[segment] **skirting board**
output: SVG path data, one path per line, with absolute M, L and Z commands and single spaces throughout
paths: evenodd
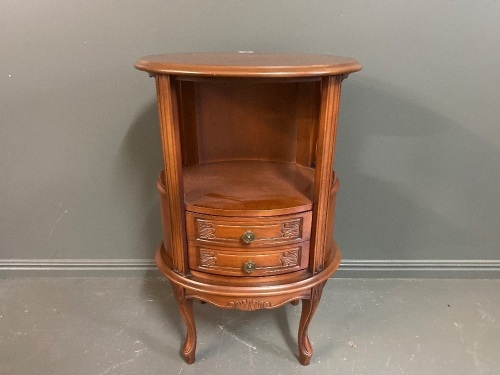
M 341 262 L 339 269 L 333 277 L 348 278 L 477 278 L 481 279 L 494 278 L 500 278 L 500 260 L 354 260 L 346 259 Z M 17 259 L 0 260 L 0 277 L 68 276 L 112 276 L 116 277 L 137 276 L 160 276 L 153 260 L 145 259 L 61 259 L 57 260 Z

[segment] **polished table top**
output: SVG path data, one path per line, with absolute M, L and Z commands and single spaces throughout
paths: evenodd
M 140 70 L 146 71 L 151 73 L 189 75 L 212 76 L 251 77 L 306 77 L 328 75 L 347 74 L 361 70 L 361 66 L 356 60 L 347 57 L 317 54 L 256 53 L 249 51 L 242 51 L 238 52 L 210 53 L 177 53 L 145 56 L 136 62 L 135 67 Z

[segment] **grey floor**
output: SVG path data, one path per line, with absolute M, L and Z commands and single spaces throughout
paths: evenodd
M 195 304 L 198 329 L 197 361 L 192 365 L 185 365 L 178 353 L 184 329 L 167 282 L 156 278 L 61 278 L 0 279 L 0 374 L 268 374 L 500 374 L 500 280 L 461 280 L 333 279 L 328 282 L 309 333 L 314 346 L 314 356 L 308 368 L 299 365 L 296 358 L 296 333 L 301 307 L 289 305 L 275 310 L 244 312 L 219 309 L 209 305 Z

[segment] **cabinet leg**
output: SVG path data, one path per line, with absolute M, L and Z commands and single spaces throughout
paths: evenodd
M 173 283 L 171 283 L 175 298 L 182 317 L 185 323 L 187 330 L 186 338 L 180 353 L 183 358 L 187 364 L 191 364 L 195 362 L 195 357 L 196 343 L 197 339 L 195 322 L 193 310 L 193 299 L 185 299 L 185 292 L 184 288 L 177 285 Z
M 308 365 L 312 356 L 313 350 L 308 335 L 308 331 L 309 325 L 320 301 L 322 290 L 326 282 L 325 282 L 315 286 L 311 289 L 311 295 L 310 299 L 302 299 L 302 310 L 298 333 L 299 361 L 304 366 Z

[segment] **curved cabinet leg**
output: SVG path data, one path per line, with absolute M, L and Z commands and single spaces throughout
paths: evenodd
M 311 299 L 302 299 L 302 310 L 298 334 L 299 358 L 300 363 L 305 366 L 309 364 L 313 351 L 308 335 L 308 331 L 309 325 L 320 301 L 322 290 L 326 282 L 325 282 L 315 286 L 311 290 Z
M 185 289 L 173 283 L 171 283 L 175 298 L 182 317 L 185 323 L 187 329 L 187 333 L 186 338 L 180 353 L 183 358 L 187 364 L 191 364 L 195 362 L 195 357 L 196 343 L 197 339 L 195 322 L 193 310 L 193 299 L 185 299 Z

